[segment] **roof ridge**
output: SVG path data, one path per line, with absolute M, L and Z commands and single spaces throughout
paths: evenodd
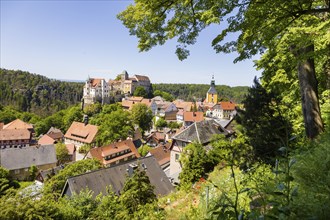
M 199 143 L 201 143 L 198 131 L 197 124 L 196 122 L 194 123 L 195 125 L 197 138 Z

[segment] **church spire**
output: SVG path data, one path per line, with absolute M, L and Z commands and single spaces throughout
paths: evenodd
M 215 88 L 215 84 L 214 75 L 212 75 L 212 78 L 210 87 L 206 95 L 206 102 L 211 103 L 212 103 L 216 104 L 217 102 L 217 92 Z

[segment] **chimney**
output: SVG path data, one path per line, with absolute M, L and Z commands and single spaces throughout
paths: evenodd
M 88 123 L 88 119 L 89 121 L 88 115 L 84 115 L 83 118 L 83 120 L 85 127 Z
M 131 165 L 130 163 L 127 170 L 129 177 L 131 177 L 138 166 L 137 164 L 132 163 Z

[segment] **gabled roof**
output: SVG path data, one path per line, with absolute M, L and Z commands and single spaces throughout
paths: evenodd
M 135 96 L 131 96 L 133 97 L 128 97 L 127 100 L 137 102 L 141 102 L 143 99 L 143 97 Z
M 134 101 L 126 100 L 122 100 L 122 107 L 129 109 L 132 109 L 133 104 L 135 104 L 135 102 Z
M 154 103 L 155 102 L 151 99 L 147 99 L 145 98 L 143 99 L 142 99 L 141 103 L 146 104 L 149 108 L 153 102 Z
M 164 132 L 160 132 L 156 131 L 157 132 L 153 132 L 146 138 L 148 142 L 151 138 L 154 138 L 159 141 L 161 140 L 165 140 L 165 136 L 166 136 Z
M 192 142 L 197 141 L 198 143 L 205 144 L 209 143 L 214 135 L 218 134 L 222 134 L 227 135 L 228 133 L 226 129 L 225 129 L 218 123 L 214 120 L 208 120 L 204 121 L 196 122 L 189 126 L 185 129 L 171 138 L 174 140 L 178 140 L 191 143 Z
M 107 190 L 111 185 L 111 189 L 117 194 L 119 194 L 123 187 L 125 182 L 128 175 L 129 164 L 140 164 L 140 168 L 143 169 L 145 168 L 146 173 L 149 178 L 151 184 L 155 187 L 153 192 L 157 195 L 167 195 L 174 189 L 164 172 L 159 165 L 154 157 L 150 156 L 133 160 L 126 163 L 121 164 L 111 167 L 90 172 L 80 175 L 68 178 L 62 192 L 62 196 L 67 195 L 71 196 L 74 193 L 78 194 L 81 190 L 88 189 L 94 192 L 94 197 L 101 193 L 106 196 Z
M 88 143 L 89 144 L 93 142 L 95 138 L 98 131 L 98 127 L 97 126 L 88 124 L 86 126 L 84 123 L 78 122 L 73 122 L 68 130 L 65 135 L 65 139 L 66 138 L 79 141 L 84 143 Z
M 55 149 L 55 145 L 40 145 L 36 146 L 32 146 L 19 149 L 18 148 L 4 149 L 0 151 L 0 162 L 3 167 L 9 170 L 21 169 L 30 167 L 33 165 L 39 166 L 41 165 L 52 164 L 57 162 Z
M 176 100 L 172 102 L 176 105 L 177 108 L 181 110 L 182 109 L 184 111 L 191 111 L 193 104 L 193 102 L 186 102 L 182 100 Z
M 136 78 L 137 81 L 149 81 L 150 83 L 150 81 L 149 77 L 141 75 L 135 75 L 132 77 Z
M 159 145 L 156 147 L 150 150 L 149 153 L 154 156 L 160 166 L 166 165 L 166 164 L 170 162 L 170 149 L 171 143 L 168 143 L 164 145 Z
M 52 126 L 46 134 L 50 137 L 54 139 L 62 139 L 64 135 L 63 134 L 61 130 L 53 127 Z
M 33 125 L 27 123 L 19 119 L 17 119 L 3 126 L 3 129 L 33 129 Z
M 128 140 L 117 142 L 115 142 L 109 145 L 95 148 L 92 148 L 89 153 L 90 153 L 91 157 L 100 160 L 103 165 L 106 165 L 117 161 L 131 156 L 135 155 L 136 159 L 140 157 L 140 155 L 136 149 L 134 144 L 132 140 L 128 139 Z M 105 160 L 105 157 L 114 154 L 121 152 L 125 151 L 123 150 L 129 150 L 130 152 L 114 158 L 109 160 Z
M 186 122 L 199 122 L 204 120 L 204 117 L 203 112 L 184 112 L 183 115 L 183 120 Z
M 68 149 L 68 153 L 69 155 L 73 155 L 75 151 L 75 145 L 73 144 L 65 144 L 67 149 Z
M 105 79 L 97 78 L 92 78 L 91 77 L 90 82 L 93 88 L 94 87 L 95 87 L 101 84 L 101 81 Z
M 231 102 L 219 102 L 220 106 L 223 110 L 235 110 L 235 103 L 234 103 L 230 101 Z
M 54 144 L 56 142 L 53 138 L 46 134 L 47 135 L 43 135 L 38 141 L 38 144 L 41 145 L 45 145 Z
M 3 129 L 5 130 L 0 130 L 0 139 L 1 141 L 12 140 L 27 140 L 31 139 L 31 132 L 29 130 L 25 129 Z

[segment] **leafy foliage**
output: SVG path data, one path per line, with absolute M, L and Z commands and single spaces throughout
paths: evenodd
M 167 121 L 165 119 L 161 118 L 160 118 L 156 121 L 155 126 L 157 129 L 162 129 L 166 127 L 167 127 Z
M 260 159 L 268 163 L 274 163 L 274 159 L 278 152 L 277 150 L 283 143 L 290 131 L 289 122 L 283 117 L 279 108 L 278 100 L 276 100 L 275 94 L 267 92 L 255 78 L 253 87 L 248 90 L 250 91 L 243 102 L 245 110 L 240 112 L 237 122 L 241 124 L 244 128 L 244 132 L 249 138 L 250 144 L 252 145 L 256 159 Z
M 58 162 L 58 164 L 62 164 L 68 161 L 69 154 L 67 153 L 69 153 L 67 148 L 65 144 L 63 143 L 57 143 L 55 146 L 57 160 Z
M 137 96 L 147 98 L 148 96 L 148 94 L 144 87 L 140 86 L 138 86 L 134 91 L 133 96 Z
M 56 175 L 49 179 L 45 184 L 44 189 L 44 193 L 47 194 L 52 194 L 56 198 L 58 197 L 62 190 L 68 177 L 77 175 L 82 174 L 88 171 L 95 170 L 102 167 L 99 161 L 94 159 L 87 159 L 85 160 L 80 160 L 72 164 L 69 164 Z
M 144 145 L 139 148 L 138 149 L 138 153 L 143 157 L 147 155 L 152 148 L 151 147 L 147 145 Z
M 49 79 L 43 76 L 22 71 L 16 70 L 18 71 L 4 69 L 0 69 L 0 76 L 1 80 L 0 85 L 0 101 L 3 106 L 12 106 L 17 110 L 31 112 L 42 116 L 46 116 L 66 108 L 72 105 L 79 103 L 82 97 L 82 83 L 64 82 L 62 81 Z
M 178 99 L 182 99 L 188 101 L 204 100 L 207 92 L 210 86 L 205 84 L 165 84 L 162 83 L 158 84 L 153 84 L 154 96 L 158 95 L 162 97 L 167 100 L 173 100 L 174 98 Z M 239 86 L 233 87 L 222 85 L 216 85 L 215 88 L 220 96 L 220 101 L 226 101 L 230 100 L 236 103 L 241 103 L 244 97 L 247 92 L 248 88 L 247 86 Z M 166 92 L 173 97 L 165 98 L 167 97 Z
M 148 176 L 147 176 L 145 171 L 140 169 L 139 165 L 134 171 L 133 175 L 129 178 L 127 178 L 125 183 L 120 197 L 120 201 L 122 205 L 126 209 L 128 214 L 131 215 L 138 211 L 140 207 L 148 203 L 152 203 L 156 200 L 156 196 L 153 191 L 155 187 L 151 185 Z
M 152 119 L 153 117 L 151 109 L 146 106 L 147 105 L 140 103 L 136 103 L 138 104 L 133 105 L 131 112 L 132 120 L 135 124 L 139 126 L 139 127 L 142 131 L 142 136 L 144 133 L 144 131 L 150 130 L 150 129 L 152 125 Z

